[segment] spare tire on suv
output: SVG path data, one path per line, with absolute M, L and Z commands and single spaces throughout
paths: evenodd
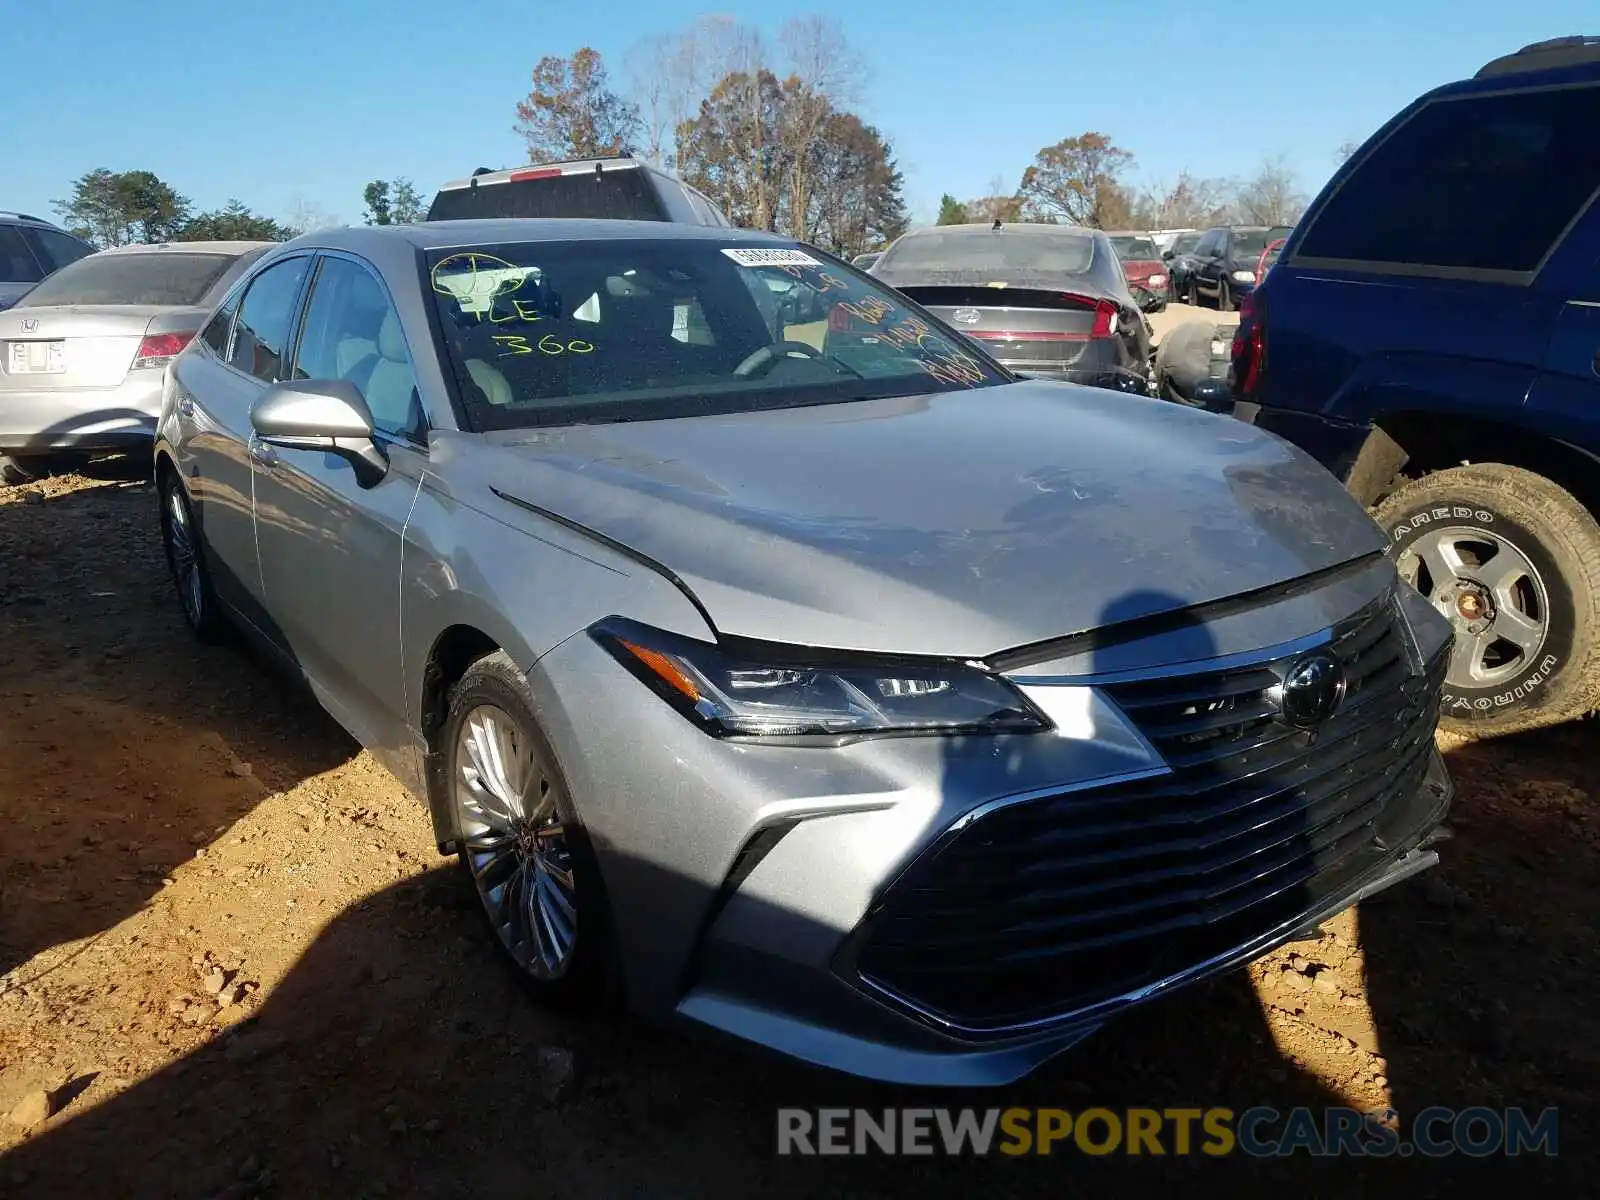
M 1573 496 L 1544 477 L 1519 468 L 1489 463 L 1436 471 L 1401 487 L 1380 504 L 1375 515 L 1389 534 L 1398 569 L 1455 625 L 1456 642 L 1441 700 L 1441 716 L 1448 728 L 1472 734 L 1501 734 L 1557 722 L 1586 713 L 1600 703 L 1600 524 Z

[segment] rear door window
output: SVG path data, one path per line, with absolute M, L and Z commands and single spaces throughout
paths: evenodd
M 44 273 L 17 226 L 0 224 L 0 283 L 36 283 Z
M 1369 154 L 1314 217 L 1295 253 L 1296 258 L 1524 275 L 1537 269 L 1600 187 L 1600 86 L 1590 85 L 1436 99 L 1422 107 Z
M 93 252 L 94 248 L 84 242 L 55 230 L 36 228 L 30 228 L 25 231 L 37 254 L 50 270 L 58 270 Z

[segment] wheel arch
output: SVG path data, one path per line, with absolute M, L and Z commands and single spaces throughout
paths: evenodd
M 1405 481 L 1466 463 L 1495 463 L 1522 468 L 1546 478 L 1569 492 L 1600 519 L 1600 459 L 1576 446 L 1523 425 L 1458 414 L 1424 410 L 1394 410 L 1377 415 L 1346 479 L 1350 491 L 1363 503 L 1372 507 Z
M 448 781 L 444 776 L 444 754 L 437 738 L 448 714 L 451 692 L 474 663 L 508 648 L 476 624 L 459 622 L 447 626 L 434 638 L 423 667 L 418 705 L 418 726 L 425 740 L 427 798 L 438 848 L 441 854 L 454 854 L 458 835 L 454 809 L 450 801 Z

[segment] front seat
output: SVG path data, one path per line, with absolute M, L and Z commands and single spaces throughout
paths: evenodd
M 480 390 L 489 404 L 497 406 L 508 406 L 514 401 L 514 395 L 509 383 L 499 370 L 484 360 L 477 358 L 465 358 L 465 365 L 472 380 Z
M 376 423 L 386 429 L 413 435 L 420 433 L 422 425 L 422 412 L 414 373 L 398 316 L 392 308 L 387 311 L 377 333 L 376 351 L 363 391 Z

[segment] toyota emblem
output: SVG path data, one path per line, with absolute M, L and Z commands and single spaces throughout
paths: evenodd
M 1318 650 L 1294 659 L 1285 672 L 1276 697 L 1281 719 L 1297 729 L 1310 730 L 1324 723 L 1334 715 L 1345 698 L 1348 684 L 1343 664 L 1332 653 Z
M 952 313 L 952 317 L 955 322 L 967 325 L 973 325 L 979 322 L 982 315 L 979 310 L 972 308 L 958 308 Z

